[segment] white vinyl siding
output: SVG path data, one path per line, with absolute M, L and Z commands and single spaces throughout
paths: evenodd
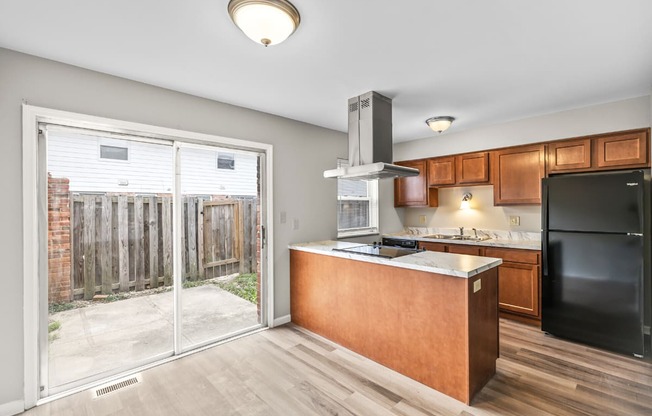
M 173 181 L 173 146 L 126 140 L 117 140 L 98 136 L 65 132 L 53 131 L 48 133 L 49 171 L 52 177 L 70 179 L 70 191 L 75 192 L 98 192 L 150 194 L 172 193 Z M 235 157 L 235 170 L 217 169 L 216 163 L 218 150 L 211 152 L 187 149 L 181 162 L 186 176 L 182 186 L 183 194 L 208 195 L 226 195 L 255 196 L 257 192 L 257 156 L 254 154 L 231 152 Z M 117 160 L 100 158 L 100 145 L 128 147 L 128 160 Z

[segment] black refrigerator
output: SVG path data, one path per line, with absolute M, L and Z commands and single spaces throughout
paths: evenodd
M 649 353 L 650 303 L 650 174 L 649 169 L 609 173 L 561 175 L 543 179 L 542 230 L 542 330 L 550 334 L 617 352 L 641 357 Z

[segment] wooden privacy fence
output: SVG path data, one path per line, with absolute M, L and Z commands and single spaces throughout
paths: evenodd
M 173 265 L 172 196 L 89 195 L 76 195 L 71 196 L 71 254 L 73 295 L 91 299 L 97 293 L 107 294 L 172 285 Z M 236 272 L 245 273 L 256 272 L 256 235 L 258 228 L 257 200 L 253 198 L 232 198 L 214 201 L 204 197 L 188 196 L 183 198 L 182 245 L 182 267 L 184 280 L 198 280 L 226 275 Z

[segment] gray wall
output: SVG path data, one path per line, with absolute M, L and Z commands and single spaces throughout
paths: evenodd
M 645 96 L 560 112 L 474 129 L 456 132 L 455 125 L 446 133 L 427 138 L 394 145 L 394 160 L 407 160 L 476 151 L 580 136 L 615 131 L 648 127 L 652 124 L 652 96 Z M 440 206 L 436 208 L 399 208 L 405 226 L 450 227 L 458 226 L 519 231 L 540 231 L 540 205 L 493 207 L 493 187 L 459 187 L 440 190 Z M 474 196 L 471 202 L 473 210 L 463 211 L 458 210 L 463 192 L 471 192 Z M 511 226 L 508 219 L 511 215 L 520 216 L 521 226 Z
M 2 337 L 0 344 L 0 405 L 23 399 L 23 318 L 21 148 L 21 104 L 25 101 L 33 105 L 123 120 L 274 144 L 274 233 L 275 313 L 277 317 L 289 314 L 289 243 L 332 238 L 336 237 L 336 182 L 322 178 L 322 171 L 335 167 L 337 157 L 345 156 L 347 143 L 345 134 L 288 119 L 208 100 L 35 57 L 0 48 L 0 138 L 2 145 L 0 156 L 0 173 L 2 180 L 2 204 L 0 208 L 0 227 L 3 237 L 0 241 L 0 260 L 1 268 L 0 314 L 3 318 Z M 287 212 L 287 222 L 280 225 L 279 214 L 282 210 Z M 299 230 L 292 230 L 293 218 L 299 219 Z

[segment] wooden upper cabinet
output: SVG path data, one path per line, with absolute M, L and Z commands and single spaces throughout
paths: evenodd
M 457 180 L 457 184 L 476 184 L 487 183 L 490 181 L 489 168 L 489 152 L 478 152 L 480 153 L 465 154 L 456 156 Z
M 456 182 L 455 171 L 455 156 L 450 156 L 448 157 L 444 157 L 429 159 L 427 160 L 428 178 L 428 186 L 449 185 L 454 185 Z
M 412 161 L 397 162 L 395 164 L 419 169 L 420 175 L 416 176 L 395 179 L 395 191 L 394 195 L 396 207 L 436 207 L 438 204 L 437 193 L 437 189 L 433 189 L 429 190 L 427 184 L 427 167 L 426 160 L 416 160 Z
M 622 133 L 595 138 L 596 156 L 596 168 L 627 167 L 641 167 L 647 165 L 648 161 L 648 139 L 649 129 Z
M 548 171 L 552 173 L 557 172 L 562 172 L 578 170 L 586 170 L 591 168 L 591 139 L 580 139 L 576 140 L 570 140 L 550 143 L 548 146 Z
M 541 204 L 541 181 L 545 174 L 545 147 L 541 145 L 533 145 L 496 150 L 493 155 L 494 161 L 493 165 L 494 205 L 512 205 Z

